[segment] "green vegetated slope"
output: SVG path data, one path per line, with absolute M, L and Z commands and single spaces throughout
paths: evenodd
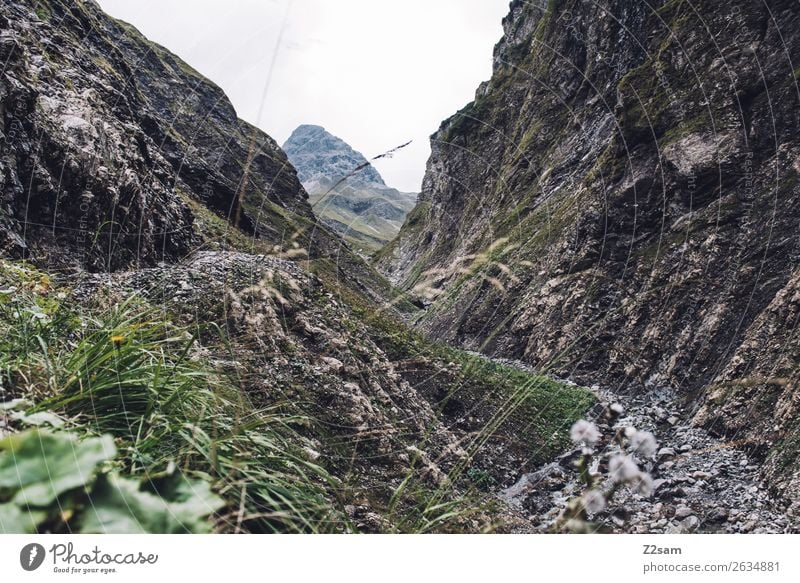
M 486 487 L 514 480 L 520 468 L 546 461 L 566 444 L 568 426 L 594 401 L 589 392 L 501 366 L 453 349 L 433 345 L 408 330 L 392 313 L 376 310 L 372 301 L 336 284 L 322 264 L 312 266 L 323 273 L 319 279 L 287 260 L 232 251 L 207 251 L 177 266 L 96 275 L 76 283 L 62 283 L 28 266 L 3 262 L 0 303 L 2 342 L 3 434 L 10 440 L 59 440 L 72 448 L 98 436 L 119 453 L 97 460 L 89 477 L 59 487 L 48 500 L 31 501 L 22 493 L 31 481 L 47 481 L 37 472 L 43 462 L 14 452 L 14 441 L 0 442 L 0 463 L 20 468 L 20 473 L 7 473 L 0 500 L 4 531 L 92 532 L 241 531 L 253 532 L 434 531 L 479 531 L 505 527 L 512 520 Z M 186 504 L 184 525 L 125 515 L 124 507 L 168 506 L 174 501 Z M 208 494 L 155 500 L 161 483 L 177 483 Z M 109 518 L 96 518 L 95 493 L 112 498 Z M 30 427 L 40 427 L 41 434 L 24 433 Z
M 369 185 L 350 185 L 346 183 L 336 187 L 332 180 L 320 180 L 308 186 L 309 200 L 315 213 L 329 228 L 338 233 L 356 250 L 371 256 L 393 239 L 398 234 L 407 214 L 415 207 L 416 194 L 402 193 L 394 189 Z
M 756 456 L 767 457 L 773 488 L 797 494 L 798 480 L 796 425 L 800 344 L 797 335 L 798 171 L 797 111 L 800 95 L 794 70 L 800 54 L 799 15 L 793 2 L 783 1 L 757 6 L 749 2 L 586 2 L 555 0 L 544 3 L 514 1 L 504 22 L 505 36 L 495 48 L 493 78 L 479 88 L 474 101 L 442 124 L 431 140 L 433 150 L 417 208 L 410 214 L 400 236 L 378 254 L 377 266 L 401 287 L 426 293 L 432 303 L 418 324 L 433 337 L 487 353 L 517 358 L 570 377 L 632 392 L 668 388 L 699 409 L 695 422 L 748 447 Z
M 400 532 L 503 530 L 517 518 L 493 497 L 495 488 L 516 479 L 521 469 L 547 460 L 566 443 L 568 426 L 594 401 L 589 392 L 438 345 L 409 330 L 402 320 L 418 309 L 330 231 L 317 224 L 294 171 L 271 138 L 239 121 L 223 93 L 166 50 L 146 41 L 134 28 L 107 18 L 94 3 L 9 1 L 0 7 L 0 23 L 9 42 L 0 43 L 4 63 L 0 93 L 4 122 L 0 180 L 6 195 L 0 215 L 0 467 L 17 469 L 0 477 L 0 530 L 7 532 Z M 75 451 L 74 463 L 48 452 Z M 53 467 L 59 480 L 46 480 L 41 469 Z

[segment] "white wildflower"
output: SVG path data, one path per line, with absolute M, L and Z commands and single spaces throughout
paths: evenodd
M 578 420 L 572 427 L 570 431 L 570 437 L 575 444 L 584 443 L 588 445 L 594 445 L 600 438 L 600 434 L 596 426 L 592 423 L 585 420 Z
M 581 519 L 575 518 L 570 518 L 564 526 L 567 531 L 573 533 L 583 533 L 587 531 L 587 523 Z
M 640 471 L 640 474 L 636 480 L 635 489 L 641 494 L 647 497 L 653 494 L 654 487 L 654 483 L 652 477 L 648 474 Z
M 646 458 L 652 457 L 657 452 L 657 443 L 653 434 L 646 431 L 636 431 L 630 439 L 630 445 L 633 450 Z
M 585 492 L 582 496 L 582 503 L 584 508 L 588 514 L 593 515 L 598 513 L 605 509 L 606 505 L 606 500 L 603 493 L 596 489 L 592 489 Z
M 617 483 L 627 483 L 638 479 L 641 473 L 638 466 L 629 456 L 623 454 L 619 454 L 612 457 L 609 461 L 609 473 L 612 480 Z

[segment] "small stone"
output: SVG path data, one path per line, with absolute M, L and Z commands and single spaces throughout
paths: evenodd
M 685 497 L 685 489 L 678 487 L 680 488 L 663 488 L 657 493 L 657 497 L 662 500 L 669 500 L 677 498 Z
M 755 521 L 750 521 L 743 523 L 740 527 L 740 532 L 750 532 L 755 529 L 757 525 Z
M 679 418 L 673 415 L 668 418 L 667 419 L 667 423 L 671 425 L 671 426 L 675 426 L 679 421 Z
M 657 455 L 659 459 L 673 457 L 677 454 L 676 453 L 674 449 L 667 447 L 663 447 L 658 451 Z
M 674 517 L 679 520 L 692 516 L 693 512 L 688 506 L 682 505 L 676 508 L 675 512 Z
M 714 508 L 707 516 L 708 522 L 717 524 L 727 522 L 729 517 L 729 513 L 727 509 L 723 508 Z
M 341 371 L 344 365 L 341 361 L 335 358 L 331 357 L 323 356 L 320 360 L 331 370 L 335 372 Z
M 687 532 L 692 532 L 696 530 L 700 525 L 700 520 L 697 516 L 691 515 L 681 520 L 681 525 L 685 530 Z

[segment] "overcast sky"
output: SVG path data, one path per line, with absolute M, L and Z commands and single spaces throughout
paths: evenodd
M 321 125 L 370 158 L 411 139 L 414 144 L 391 159 L 375 163 L 388 185 L 407 191 L 418 191 L 429 152 L 429 137 L 441 122 L 473 99 L 478 84 L 490 77 L 492 48 L 502 34 L 501 20 L 508 10 L 508 0 L 290 0 L 171 0 L 97 0 L 107 12 L 132 24 L 150 38 L 171 50 L 225 90 L 242 118 L 259 126 L 282 144 L 296 126 L 305 123 Z M 260 108 L 270 69 L 268 92 Z

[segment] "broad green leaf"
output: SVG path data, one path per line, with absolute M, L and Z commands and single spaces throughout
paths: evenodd
M 115 456 L 116 452 L 112 437 L 107 435 L 80 441 L 66 433 L 54 434 L 31 429 L 23 433 L 12 435 L 0 441 L 0 490 L 17 491 L 14 500 L 17 504 L 35 507 L 47 507 L 60 495 L 71 490 L 82 487 L 91 482 L 99 465 Z
M 6 411 L 19 410 L 25 408 L 31 407 L 32 403 L 26 399 L 18 398 L 10 401 L 4 402 L 0 402 L 0 411 Z
M 187 496 L 183 501 L 171 502 L 149 492 L 140 490 L 137 482 L 112 475 L 106 475 L 99 478 L 91 495 L 91 505 L 84 510 L 80 524 L 80 533 L 201 533 L 210 531 L 210 524 L 205 518 L 221 508 L 225 503 L 210 491 L 208 484 L 201 482 L 187 482 L 181 486 L 181 496 Z
M 46 411 L 42 411 L 29 414 L 21 411 L 11 413 L 11 419 L 29 426 L 40 426 L 48 424 L 55 428 L 60 428 L 64 426 L 65 422 L 62 418 L 55 414 Z
M 23 510 L 13 503 L 8 503 L 4 504 L 0 504 L 0 534 L 28 534 L 36 532 L 37 526 L 46 517 L 46 513 L 41 511 L 33 511 Z
M 182 523 L 188 523 L 199 518 L 206 517 L 221 509 L 225 504 L 223 500 L 213 493 L 209 484 L 204 481 L 186 479 L 182 474 L 175 473 L 170 481 L 171 490 L 159 489 L 158 494 L 168 501 L 170 513 Z M 207 523 L 203 521 L 203 527 L 207 529 Z

